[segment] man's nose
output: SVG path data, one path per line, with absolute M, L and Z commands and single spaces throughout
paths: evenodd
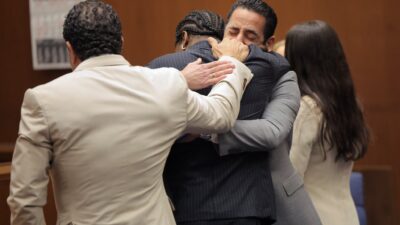
M 243 33 L 239 33 L 235 38 L 236 40 L 242 42 L 244 45 L 244 40 L 245 42 L 244 37 Z

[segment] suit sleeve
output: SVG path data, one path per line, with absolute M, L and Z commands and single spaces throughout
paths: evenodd
M 303 177 L 307 169 L 314 144 L 317 143 L 317 139 L 320 123 L 320 115 L 316 109 L 316 106 L 313 105 L 302 100 L 301 107 L 294 126 L 292 144 L 290 152 L 290 159 L 294 167 L 299 173 Z
M 25 95 L 21 111 L 21 118 L 18 137 L 13 155 L 11 172 L 10 193 L 7 201 L 10 207 L 11 213 L 11 225 L 36 225 L 45 224 L 43 212 L 43 207 L 46 203 L 47 199 L 48 173 L 52 156 L 52 149 L 50 141 L 47 123 L 43 111 L 38 102 L 33 90 L 28 90 Z
M 188 89 L 187 108 L 187 127 L 186 132 L 191 133 L 217 133 L 226 132 L 231 129 L 238 115 L 240 107 L 240 101 L 246 86 L 252 78 L 252 72 L 243 64 L 232 57 L 224 56 L 219 60 L 229 60 L 235 64 L 234 72 L 218 83 L 214 86 L 208 96 L 203 96 Z
M 174 58 L 167 55 L 166 56 L 162 56 L 155 59 L 154 59 L 146 65 L 146 67 L 154 69 L 164 67 L 172 67 L 176 65 L 176 62 L 170 58 Z
M 296 74 L 291 70 L 279 79 L 273 90 L 271 101 L 268 103 L 261 119 L 253 120 L 238 120 L 235 124 L 233 129 L 229 132 L 224 134 L 218 135 L 218 139 L 219 145 L 218 152 L 220 156 L 245 152 L 264 151 L 269 151 L 274 149 L 287 138 L 290 133 L 300 105 L 300 92 L 298 87 Z

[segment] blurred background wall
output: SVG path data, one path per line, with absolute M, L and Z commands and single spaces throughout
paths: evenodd
M 400 140 L 400 79 L 398 73 L 400 61 L 400 13 L 400 0 L 293 0 L 269 0 L 268 3 L 276 10 L 279 20 L 276 35 L 278 40 L 284 38 L 286 32 L 293 24 L 312 19 L 319 19 L 327 21 L 336 29 L 344 46 L 352 72 L 358 95 L 363 103 L 367 119 L 372 131 L 373 140 L 365 158 L 356 163 L 356 171 L 371 168 L 383 171 L 386 177 L 384 181 L 376 183 L 377 194 L 386 198 L 383 208 L 379 206 L 387 218 L 388 223 L 393 224 L 397 221 L 393 212 L 400 212 L 400 150 L 398 141 Z M 17 134 L 20 115 L 20 107 L 25 89 L 51 81 L 69 70 L 56 70 L 34 71 L 32 67 L 28 1 L 0 1 L 0 157 L 0 161 L 9 161 Z M 191 9 L 209 9 L 225 16 L 234 0 L 105 0 L 112 4 L 121 17 L 125 42 L 123 54 L 133 65 L 144 65 L 157 56 L 173 51 L 175 24 Z

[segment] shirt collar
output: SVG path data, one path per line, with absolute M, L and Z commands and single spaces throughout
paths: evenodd
M 82 62 L 76 67 L 74 71 L 79 71 L 92 68 L 95 67 L 111 66 L 130 65 L 130 64 L 122 55 L 112 54 L 104 54 L 106 55 L 97 56 L 87 59 Z

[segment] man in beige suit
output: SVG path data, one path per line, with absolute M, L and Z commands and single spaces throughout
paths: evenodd
M 238 114 L 240 99 L 247 82 L 253 77 L 250 72 L 243 64 L 229 56 L 221 57 L 236 65 L 233 71 L 231 65 L 220 61 L 209 65 L 193 63 L 181 72 L 170 68 L 163 68 L 155 70 L 141 67 L 133 67 L 121 56 L 122 36 L 119 18 L 110 5 L 97 1 L 88 1 L 77 4 L 67 15 L 63 32 L 69 52 L 73 72 L 48 83 L 26 91 L 22 106 L 19 133 L 13 157 L 11 177 L 10 194 L 8 201 L 11 211 L 11 221 L 13 225 L 45 224 L 42 207 L 46 204 L 47 185 L 51 174 L 58 215 L 58 225 L 73 224 L 108 225 L 117 224 L 154 225 L 175 224 L 162 181 L 162 174 L 166 158 L 175 139 L 185 132 L 224 132 L 231 128 Z M 193 72 L 204 74 L 220 74 L 231 72 L 214 87 L 209 96 L 201 96 L 188 90 L 183 74 Z M 247 47 L 236 42 L 228 41 L 232 49 L 224 49 L 227 45 L 222 44 L 218 47 L 243 60 L 248 53 Z

